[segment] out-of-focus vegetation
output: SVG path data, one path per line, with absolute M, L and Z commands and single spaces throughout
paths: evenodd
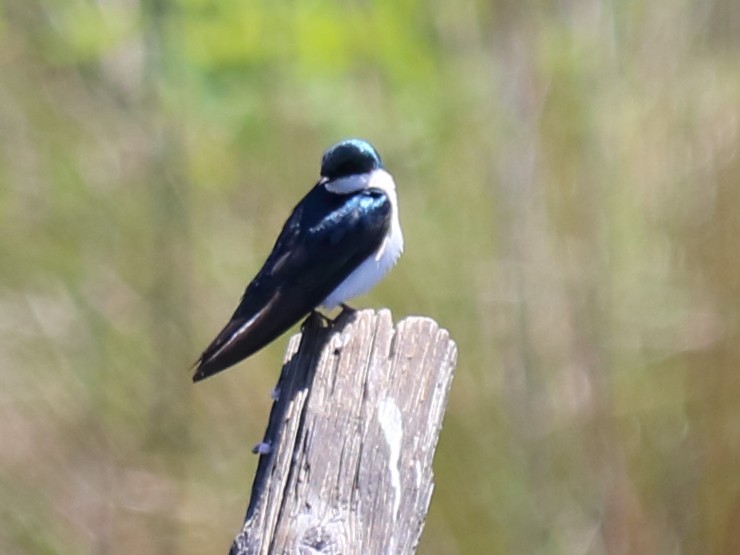
M 429 314 L 450 330 L 460 347 L 459 365 L 435 465 L 437 487 L 420 549 L 422 554 L 735 554 L 740 552 L 740 11 L 737 0 L 512 2 L 384 0 L 373 2 L 190 0 L 6 0 L 0 8 L 0 550 L 9 554 L 93 553 L 181 554 L 224 553 L 241 523 L 256 462 L 249 449 L 262 435 L 286 337 L 237 368 L 193 388 L 188 367 L 227 318 L 297 199 L 313 184 L 324 147 L 345 136 L 364 136 L 377 146 L 399 186 L 407 251 L 396 270 L 358 306 L 389 306 L 398 318 L 410 313 Z

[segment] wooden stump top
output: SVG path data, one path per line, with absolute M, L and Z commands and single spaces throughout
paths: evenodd
M 290 340 L 277 389 L 278 397 L 272 409 L 261 455 L 244 526 L 232 545 L 230 554 L 411 554 L 418 543 L 433 490 L 432 458 L 437 443 L 457 355 L 456 347 L 448 333 L 427 317 L 408 317 L 394 327 L 390 311 L 343 313 L 334 324 L 327 326 L 318 315 L 309 316 L 301 333 Z

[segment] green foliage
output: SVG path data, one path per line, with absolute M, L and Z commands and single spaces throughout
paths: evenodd
M 407 250 L 395 271 L 358 306 L 390 306 L 398 319 L 409 313 L 429 314 L 450 330 L 460 347 L 460 362 L 435 464 L 437 488 L 419 553 L 740 553 L 737 517 L 740 504 L 740 379 L 740 219 L 740 104 L 740 24 L 734 2 L 507 3 L 394 1 L 361 2 L 230 0 L 9 0 L 0 7 L 0 414 L 4 444 L 0 457 L 0 551 L 10 553 L 207 553 L 226 550 L 239 524 L 256 460 L 248 452 L 263 430 L 285 338 L 225 375 L 193 388 L 188 368 L 228 315 L 247 281 L 259 267 L 293 204 L 313 183 L 323 149 L 341 137 L 362 136 L 375 143 L 398 184 Z

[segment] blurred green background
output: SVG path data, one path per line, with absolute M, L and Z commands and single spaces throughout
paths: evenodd
M 4 0 L 0 9 L 0 552 L 11 554 L 224 554 L 241 524 L 256 463 L 249 450 L 263 432 L 287 336 L 228 373 L 193 387 L 189 367 L 231 313 L 244 287 L 262 263 L 291 208 L 316 180 L 322 150 L 342 137 L 361 136 L 375 144 L 398 183 L 407 252 L 390 276 L 356 306 L 390 307 L 397 319 L 409 314 L 428 314 L 449 330 L 459 346 L 459 363 L 435 464 L 437 487 L 419 551 L 423 554 L 740 554 L 740 4 L 735 0 L 456 1 L 78 0 Z

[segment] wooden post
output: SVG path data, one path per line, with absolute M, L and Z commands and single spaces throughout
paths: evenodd
M 275 554 L 330 554 L 335 555 L 412 554 L 417 547 L 433 490 L 432 458 L 437 443 L 457 355 L 456 347 L 448 333 L 427 317 L 408 317 L 394 328 L 389 310 L 345 312 L 329 327 L 315 313 L 304 323 L 302 334 L 291 337 L 264 440 L 258 448 L 261 454 L 244 525 L 231 547 L 230 555 Z

